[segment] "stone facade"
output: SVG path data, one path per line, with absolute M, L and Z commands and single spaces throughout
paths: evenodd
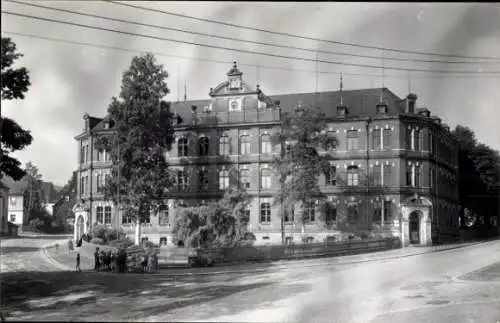
M 334 175 L 329 179 L 322 175 L 319 180 L 323 190 L 336 207 L 334 222 L 327 225 L 319 219 L 319 207 L 312 207 L 310 211 L 315 219 L 304 225 L 296 220 L 284 223 L 287 241 L 300 242 L 304 239 L 319 241 L 332 236 L 339 240 L 353 233 L 362 233 L 369 236 L 403 236 L 405 243 L 428 244 L 451 237 L 458 232 L 458 189 L 457 185 L 458 155 L 456 142 L 446 125 L 424 108 L 416 109 L 416 95 L 410 94 L 403 100 L 387 89 L 375 89 L 266 96 L 258 86 L 252 87 L 246 83 L 236 65 L 227 73 L 227 80 L 211 89 L 207 100 L 172 102 L 172 108 L 184 120 L 176 125 L 176 140 L 171 150 L 166 155 L 171 166 L 178 169 L 178 184 L 161 214 L 152 215 L 149 223 L 144 224 L 141 235 L 154 243 L 166 238 L 171 244 L 172 219 L 179 204 L 195 204 L 221 196 L 229 181 L 240 180 L 244 182 L 251 197 L 249 230 L 255 234 L 258 243 L 279 243 L 281 239 L 281 223 L 279 206 L 274 206 L 272 200 L 278 183 L 271 169 L 272 156 L 280 153 L 280 147 L 268 144 L 268 136 L 279 130 L 281 112 L 293 111 L 297 106 L 316 105 L 324 109 L 331 132 L 338 138 L 337 149 L 321 152 L 330 155 Z M 80 147 L 78 177 L 78 197 L 83 200 L 90 211 L 90 223 L 102 222 L 109 225 L 120 225 L 132 236 L 134 231 L 133 226 L 127 219 L 116 218 L 113 203 L 104 200 L 98 185 L 110 171 L 111 162 L 107 153 L 96 151 L 94 135 L 112 131 L 108 119 L 95 118 L 85 115 L 85 131 L 77 137 Z

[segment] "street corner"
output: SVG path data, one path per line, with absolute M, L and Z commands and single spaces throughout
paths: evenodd
M 498 262 L 493 264 L 474 271 L 458 277 L 458 279 L 466 281 L 474 281 L 489 282 L 493 282 L 500 283 L 500 262 Z

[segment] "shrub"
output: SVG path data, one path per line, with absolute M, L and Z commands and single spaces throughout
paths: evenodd
M 117 240 L 125 238 L 126 236 L 121 229 L 117 230 L 103 225 L 97 225 L 93 228 L 92 232 L 93 236 L 101 239 L 106 243 Z
M 125 249 L 129 247 L 130 246 L 134 245 L 133 241 L 132 241 L 129 239 L 121 239 L 119 240 L 111 241 L 109 244 L 110 246 L 115 247 L 119 249 Z
M 94 244 L 100 245 L 104 245 L 105 244 L 104 240 L 98 237 L 93 237 L 95 238 L 92 238 L 90 242 Z
M 92 236 L 89 234 L 85 234 L 82 236 L 82 240 L 88 243 L 89 242 L 92 240 Z

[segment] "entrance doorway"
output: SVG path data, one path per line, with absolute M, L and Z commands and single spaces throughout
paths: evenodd
M 413 244 L 419 244 L 420 242 L 420 215 L 418 211 L 415 211 L 410 214 L 409 219 L 410 243 Z

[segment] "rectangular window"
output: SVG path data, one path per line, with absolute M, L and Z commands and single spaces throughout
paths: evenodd
M 408 186 L 412 186 L 412 167 L 411 165 L 407 165 L 406 174 L 406 185 Z
M 389 128 L 387 128 L 383 130 L 383 149 L 390 149 L 392 146 L 392 130 Z
M 336 166 L 332 165 L 330 165 L 329 171 L 325 174 L 326 184 L 328 186 L 335 186 L 336 184 Z
M 85 148 L 85 162 L 88 162 L 90 158 L 89 153 L 88 145 L 86 145 Z
M 358 131 L 356 130 L 349 130 L 347 133 L 347 150 L 357 150 L 358 148 Z
M 98 150 L 96 156 L 96 161 L 100 161 L 102 160 L 101 156 L 102 154 L 102 150 Z
M 111 206 L 106 206 L 104 209 L 104 223 L 107 224 L 111 224 L 112 215 Z
M 209 153 L 209 138 L 205 136 L 204 136 L 200 138 L 199 139 L 199 156 L 207 156 Z
M 159 225 L 161 226 L 165 226 L 169 224 L 169 207 L 167 204 L 163 204 L 159 206 L 158 216 L 159 220 Z
M 419 151 L 421 150 L 421 146 L 422 136 L 423 132 L 418 130 L 415 130 L 414 133 L 414 149 L 415 151 Z
M 431 187 L 431 189 L 434 185 L 434 180 L 435 176 L 434 173 L 434 169 L 430 169 L 429 174 L 429 187 Z
M 374 186 L 380 186 L 381 184 L 381 179 L 382 175 L 381 172 L 381 165 L 374 165 L 373 167 L 372 182 Z
M 284 222 L 287 223 L 292 223 L 294 222 L 294 218 L 295 212 L 293 205 L 292 207 L 285 207 L 284 214 Z
M 384 217 L 386 222 L 389 221 L 391 221 L 393 216 L 393 205 L 391 200 L 384 200 L 384 206 L 383 204 L 384 210 Z
M 222 156 L 226 156 L 230 154 L 230 138 L 226 135 L 222 135 L 219 142 L 219 154 Z
M 271 171 L 267 168 L 263 168 L 261 171 L 261 188 L 264 189 L 270 189 L 271 187 Z
M 329 203 L 326 208 L 326 217 L 325 221 L 327 225 L 331 225 L 335 223 L 337 219 L 337 209 L 335 204 Z
M 250 175 L 250 170 L 247 168 L 243 168 L 241 169 L 240 170 L 240 181 L 241 185 L 245 188 L 250 188 L 250 178 L 249 173 Z
M 261 202 L 260 207 L 260 222 L 263 223 L 270 223 L 271 221 L 271 204 L 269 201 L 265 200 Z
M 103 224 L 104 222 L 104 210 L 102 206 L 98 206 L 97 208 L 96 206 L 96 222 L 99 224 Z
M 96 181 L 97 193 L 102 193 L 103 191 L 102 179 L 102 175 L 98 174 L 96 177 Z
M 178 141 L 178 157 L 184 157 L 188 156 L 188 142 L 187 138 L 179 138 Z
M 178 170 L 177 175 L 177 179 L 178 189 L 181 190 L 186 190 L 188 187 L 188 176 L 186 171 L 184 170 Z
M 374 205 L 373 222 L 376 223 L 380 223 L 382 220 L 382 202 L 378 201 L 375 201 Z
M 80 164 L 83 164 L 85 161 L 85 152 L 84 148 L 85 150 L 84 146 L 81 146 L 80 155 Z
M 328 131 L 327 133 L 327 137 L 326 150 L 336 150 L 337 148 L 337 140 L 336 131 Z
M 350 186 L 358 186 L 359 184 L 359 178 L 358 167 L 356 166 L 350 166 L 348 167 L 347 180 L 347 185 Z
M 11 214 L 10 217 L 10 222 L 16 222 L 16 215 L 15 214 Z
M 85 176 L 81 176 L 80 183 L 80 195 L 85 195 Z
M 383 185 L 386 186 L 392 186 L 392 180 L 391 182 L 392 172 L 392 165 L 388 164 L 385 164 L 383 167 Z
M 264 154 L 271 154 L 272 152 L 271 138 L 270 135 L 266 134 L 265 134 L 261 136 L 261 153 Z
M 358 220 L 358 205 L 354 203 L 350 203 L 349 205 L 348 203 L 347 211 L 348 221 L 351 222 L 357 222 Z
M 430 153 L 433 153 L 434 151 L 434 143 L 432 131 L 431 133 L 429 128 L 428 142 L 429 140 L 429 149 Z
M 309 222 L 315 222 L 315 218 L 316 208 L 317 202 L 312 201 L 310 202 L 305 203 L 304 216 L 304 220 L 306 223 Z
M 406 138 L 405 144 L 406 142 L 406 148 L 407 150 L 411 150 L 412 148 L 412 129 L 407 128 L 406 131 Z
M 209 184 L 208 171 L 209 170 L 202 168 L 204 169 L 199 170 L 199 189 L 204 190 L 208 189 Z
M 219 189 L 223 190 L 228 188 L 229 186 L 229 171 L 227 170 L 223 170 L 219 172 Z
M 250 137 L 247 135 L 243 135 L 241 136 L 240 137 L 240 154 L 243 155 L 249 154 L 251 153 L 250 148 Z
M 127 224 L 132 224 L 133 220 L 132 222 L 132 217 L 128 215 L 123 215 L 122 218 L 122 224 L 129 225 Z
M 420 165 L 415 165 L 414 172 L 415 172 L 414 177 L 415 175 L 415 181 L 414 186 L 416 187 L 420 187 L 421 183 L 420 179 L 421 179 L 420 172 L 421 174 L 421 169 Z
M 141 222 L 143 224 L 150 224 L 151 222 L 151 209 L 149 205 L 143 205 L 142 210 L 140 210 L 140 213 L 142 213 L 142 217 Z
M 374 129 L 372 133 L 372 149 L 377 150 L 381 149 L 381 129 Z

